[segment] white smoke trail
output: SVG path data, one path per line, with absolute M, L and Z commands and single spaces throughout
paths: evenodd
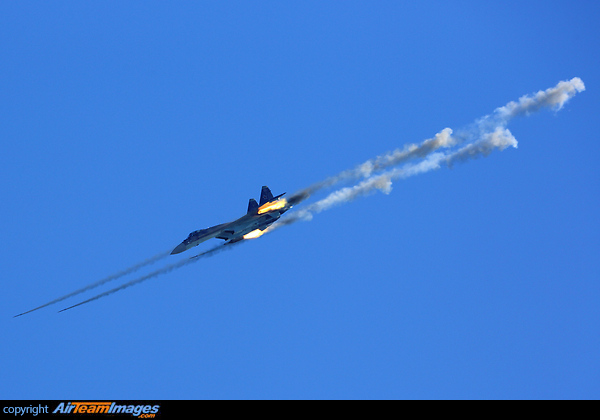
M 337 184 L 341 182 L 355 180 L 365 177 L 369 177 L 375 172 L 383 170 L 417 158 L 424 158 L 429 154 L 441 148 L 452 147 L 455 143 L 455 139 L 451 136 L 452 132 L 451 128 L 446 128 L 431 138 L 426 140 L 419 144 L 409 144 L 400 149 L 394 150 L 372 159 L 370 159 L 352 169 L 343 171 L 336 175 L 311 185 L 292 195 L 289 201 L 293 204 L 297 204 L 306 199 L 311 195 L 320 190 Z
M 133 266 L 118 272 L 103 279 L 97 281 L 70 293 L 55 299 L 42 305 L 30 310 L 14 316 L 14 317 L 18 317 L 46 307 L 87 291 L 132 273 L 144 267 L 152 264 L 170 255 L 170 251 L 164 251 Z
M 496 127 L 494 132 L 482 133 L 481 138 L 461 148 L 454 152 L 447 155 L 444 160 L 444 163 L 451 167 L 456 162 L 462 162 L 471 159 L 475 159 L 482 156 L 484 157 L 489 155 L 494 149 L 498 149 L 501 151 L 511 146 L 515 148 L 519 147 L 516 139 L 508 129 L 501 127 Z
M 233 245 L 240 243 L 240 242 L 231 244 L 226 243 L 218 245 L 208 250 L 194 256 L 166 266 L 153 272 L 139 278 L 132 280 L 117 287 L 97 295 L 69 307 L 63 309 L 58 312 L 62 312 L 93 301 L 112 294 L 163 274 L 165 274 L 182 267 L 198 261 L 202 258 L 207 258 L 225 250 L 232 249 Z
M 585 90 L 585 86 L 583 82 L 580 78 L 576 77 L 566 81 L 561 81 L 554 87 L 536 93 L 531 95 L 524 95 L 517 101 L 512 101 L 501 107 L 495 109 L 493 113 L 485 116 L 474 123 L 483 131 L 490 131 L 498 127 L 505 127 L 513 118 L 524 115 L 526 116 L 539 111 L 543 108 L 550 108 L 558 111 L 577 93 Z
M 392 189 L 392 181 L 406 178 L 438 169 L 444 164 L 450 167 L 456 162 L 463 162 L 467 160 L 489 155 L 495 149 L 503 150 L 510 146 L 517 147 L 516 140 L 509 130 L 500 128 L 492 133 L 488 133 L 480 140 L 469 144 L 452 153 L 434 153 L 418 163 L 408 164 L 400 168 L 395 168 L 380 174 L 372 176 L 352 187 L 346 187 L 330 193 L 327 197 L 298 210 L 286 220 L 273 226 L 273 230 L 280 225 L 287 225 L 300 220 L 308 221 L 312 220 L 313 214 L 322 212 L 336 206 L 349 202 L 378 190 L 388 195 Z
M 528 115 L 545 107 L 553 108 L 558 111 L 577 93 L 586 90 L 582 80 L 576 77 L 568 81 L 559 82 L 556 86 L 532 95 L 525 95 L 516 102 L 512 101 L 506 105 L 496 109 L 493 113 L 478 120 L 475 125 L 460 132 L 460 139 L 451 137 L 452 129 L 446 128 L 431 139 L 425 140 L 420 146 L 410 145 L 368 161 L 352 170 L 343 172 L 320 183 L 314 184 L 313 192 L 320 188 L 333 185 L 340 181 L 355 177 L 359 174 L 368 178 L 351 187 L 346 187 L 333 192 L 323 199 L 297 210 L 285 220 L 273 225 L 269 231 L 302 220 L 309 221 L 315 214 L 379 190 L 386 194 L 391 193 L 392 181 L 405 178 L 438 169 L 443 165 L 451 167 L 456 163 L 487 156 L 496 148 L 501 151 L 511 146 L 517 148 L 518 142 L 509 130 L 505 127 L 512 118 L 522 115 Z M 450 148 L 461 143 L 468 143 L 454 151 L 431 153 L 441 148 Z M 399 164 L 421 156 L 422 161 L 397 168 Z M 390 167 L 396 167 L 381 174 L 370 176 L 373 172 Z
M 539 110 L 544 107 L 550 107 L 556 110 L 560 110 L 568 100 L 572 98 L 575 94 L 585 90 L 585 86 L 583 82 L 580 78 L 576 77 L 568 81 L 561 81 L 554 87 L 544 91 L 540 91 L 535 94 L 522 96 L 518 101 L 511 101 L 506 105 L 495 110 L 494 113 L 500 119 L 507 121 L 519 115 L 528 115 Z
M 341 182 L 354 180 L 364 177 L 370 177 L 373 173 L 393 167 L 417 158 L 423 158 L 439 149 L 452 147 L 458 144 L 479 139 L 505 128 L 510 120 L 520 115 L 528 115 L 546 107 L 553 108 L 558 111 L 577 93 L 585 90 L 585 85 L 580 78 L 576 77 L 566 81 L 561 81 L 554 87 L 536 93 L 532 95 L 524 95 L 517 101 L 512 101 L 505 105 L 496 109 L 492 114 L 484 116 L 475 122 L 474 126 L 461 130 L 457 136 L 452 136 L 452 129 L 446 128 L 430 139 L 425 140 L 420 145 L 412 144 L 369 160 L 352 169 L 343 171 L 336 175 L 314 184 L 292 195 L 289 201 L 293 204 L 298 204 L 306 199 L 311 195 L 322 189 L 331 187 Z M 455 157 L 455 161 L 465 158 L 467 154 L 477 152 L 471 148 L 463 151 L 463 155 Z M 490 152 L 494 147 L 482 142 L 478 147 L 487 147 Z M 483 149 L 479 155 L 487 156 Z M 495 137 L 499 139 L 500 133 L 496 133 Z M 346 193 L 350 194 L 346 190 L 342 189 Z

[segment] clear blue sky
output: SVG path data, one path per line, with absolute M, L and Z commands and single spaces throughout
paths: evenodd
M 600 32 L 598 2 L 385 2 L 88 2 L 2 2 L 0 6 L 1 250 L 3 294 L 1 299 L 0 398 L 600 398 L 600 183 L 598 129 Z M 16 319 L 11 317 L 177 245 L 191 231 L 240 217 L 263 185 L 290 193 L 389 150 L 430 137 L 447 126 L 456 130 L 514 99 L 578 76 L 587 86 L 559 112 L 547 111 L 513 121 L 509 126 L 520 147 L 395 183 L 391 195 L 378 193 L 331 210 L 205 260 L 64 313 L 56 311 L 109 288 L 112 284 Z

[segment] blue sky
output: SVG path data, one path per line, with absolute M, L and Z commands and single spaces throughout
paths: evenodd
M 0 360 L 0 398 L 100 399 L 119 398 L 600 398 L 599 174 L 597 132 L 600 34 L 597 2 L 295 2 L 196 2 L 181 4 L 146 2 L 3 2 L 0 6 L 0 96 L 3 281 Z M 429 138 L 446 127 L 461 128 L 507 102 L 578 76 L 587 87 L 558 112 L 548 110 L 511 121 L 509 127 L 520 147 L 396 182 L 390 195 L 377 193 L 322 213 L 222 253 L 64 313 L 56 311 L 180 258 L 169 259 L 111 284 L 19 318 L 12 317 L 177 245 L 190 231 L 239 218 L 264 184 L 276 193 L 293 192 L 385 152 Z

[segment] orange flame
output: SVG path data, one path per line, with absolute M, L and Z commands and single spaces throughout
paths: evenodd
M 285 199 L 281 199 L 279 200 L 267 203 L 258 208 L 258 214 L 263 214 L 274 210 L 278 210 L 284 208 L 287 204 L 287 200 Z
M 244 239 L 254 239 L 259 237 L 266 233 L 266 229 L 265 231 L 261 231 L 260 229 L 256 229 L 243 236 Z

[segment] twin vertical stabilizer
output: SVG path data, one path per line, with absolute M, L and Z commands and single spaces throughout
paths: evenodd
M 268 203 L 278 199 L 286 193 L 284 193 L 274 197 L 270 189 L 266 186 L 262 186 L 261 194 L 260 196 L 260 200 L 258 204 L 254 199 L 249 199 L 248 209 L 247 213 L 249 214 L 253 213 L 257 213 L 259 208 Z

